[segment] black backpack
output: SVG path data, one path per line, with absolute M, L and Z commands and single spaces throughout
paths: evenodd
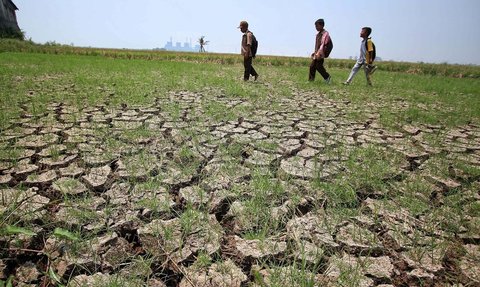
M 251 50 L 253 58 L 255 58 L 257 53 L 258 46 L 258 42 L 256 38 L 252 32 L 252 39 Z
M 326 58 L 328 58 L 330 54 L 333 49 L 333 42 L 330 37 L 330 39 L 326 44 L 324 50 L 325 59 Z
M 373 49 L 371 53 L 372 61 L 373 62 L 375 60 L 376 56 L 376 49 L 375 45 L 371 39 L 372 38 L 368 38 L 366 42 L 365 43 L 366 49 L 366 53 L 368 53 L 368 42 L 371 42 L 372 44 Z

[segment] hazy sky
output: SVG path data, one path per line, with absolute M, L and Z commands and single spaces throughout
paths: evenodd
M 206 51 L 233 53 L 239 53 L 241 34 L 237 28 L 240 20 L 247 20 L 259 43 L 259 54 L 295 56 L 309 56 L 313 49 L 316 31 L 313 24 L 317 18 L 325 18 L 325 27 L 330 33 L 334 43 L 332 58 L 345 58 L 358 55 L 360 42 L 359 33 L 362 26 L 373 27 L 372 37 L 377 47 L 377 55 L 385 60 L 461 63 L 466 64 L 480 64 L 480 0 L 295 0 L 101 0 L 13 0 L 19 9 L 17 16 L 20 28 L 25 31 L 27 37 L 38 43 L 49 41 L 80 46 L 145 49 L 162 48 L 172 36 L 174 42 L 197 41 L 203 34 L 210 42 Z

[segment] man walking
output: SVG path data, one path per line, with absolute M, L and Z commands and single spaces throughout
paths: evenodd
M 243 57 L 244 61 L 244 81 L 248 81 L 251 74 L 253 76 L 255 81 L 256 81 L 258 77 L 258 73 L 257 73 L 252 65 L 253 60 L 252 45 L 253 41 L 253 37 L 254 37 L 252 32 L 248 30 L 248 21 L 241 21 L 239 27 L 242 33 L 243 33 L 241 47 L 241 53 Z
M 316 71 L 318 71 L 324 79 L 325 83 L 329 84 L 331 80 L 331 77 L 324 67 L 325 51 L 326 45 L 331 41 L 329 33 L 324 28 L 325 23 L 323 19 L 318 19 L 315 23 L 315 27 L 318 32 L 316 36 L 315 49 L 311 56 L 312 60 L 310 67 L 309 76 L 309 81 L 314 81 L 315 77 Z
M 348 79 L 344 83 L 344 85 L 349 85 L 352 81 L 355 76 L 362 66 L 364 66 L 365 76 L 366 74 L 367 85 L 371 86 L 372 84 L 370 75 L 373 74 L 377 67 L 373 65 L 375 54 L 374 49 L 374 45 L 372 41 L 369 37 L 372 31 L 371 27 L 363 27 L 360 33 L 360 37 L 363 39 L 361 43 L 360 50 L 360 55 L 350 73 Z

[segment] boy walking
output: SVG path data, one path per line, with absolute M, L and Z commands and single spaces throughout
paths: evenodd
M 324 79 L 325 83 L 329 84 L 331 79 L 330 74 L 326 70 L 324 66 L 324 60 L 326 56 L 325 53 L 325 49 L 328 42 L 331 41 L 329 33 L 324 28 L 325 23 L 323 19 L 318 19 L 315 23 L 315 27 L 318 32 L 316 36 L 315 46 L 315 50 L 311 55 L 312 61 L 310 66 L 309 77 L 309 81 L 314 81 L 315 77 L 316 71 L 318 71 Z
M 239 27 L 242 33 L 243 33 L 241 47 L 241 53 L 243 57 L 244 61 L 244 81 L 248 81 L 251 74 L 253 76 L 255 81 L 256 81 L 258 77 L 258 73 L 257 73 L 252 65 L 253 59 L 253 54 L 251 49 L 253 41 L 253 36 L 252 32 L 248 30 L 248 21 L 241 21 Z
M 374 57 L 375 57 L 374 52 L 374 46 L 373 41 L 369 37 L 372 31 L 371 27 L 363 27 L 360 33 L 360 37 L 363 39 L 361 43 L 360 50 L 360 55 L 357 61 L 352 69 L 348 78 L 344 83 L 345 85 L 349 85 L 352 81 L 356 74 L 360 69 L 363 65 L 365 73 L 367 82 L 370 87 L 372 84 L 370 76 L 374 73 L 377 67 L 373 65 Z

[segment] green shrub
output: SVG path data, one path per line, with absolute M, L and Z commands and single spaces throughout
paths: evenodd
M 8 27 L 6 28 L 0 28 L 0 38 L 8 38 L 15 39 L 24 40 L 25 36 L 23 31 Z

